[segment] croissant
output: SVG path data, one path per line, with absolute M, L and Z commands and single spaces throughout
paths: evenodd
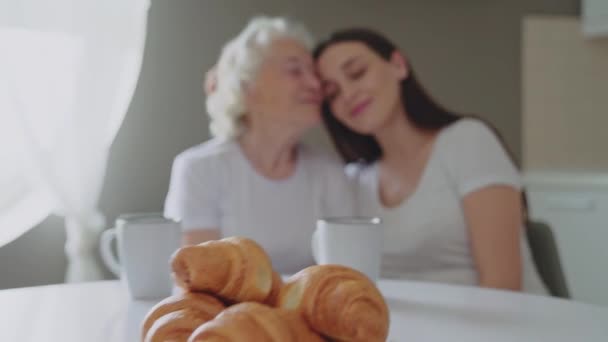
M 389 318 L 389 312 L 385 300 L 374 284 L 365 275 L 348 267 L 336 265 L 319 265 L 309 267 L 297 273 L 288 279 L 280 291 L 277 306 L 299 312 L 307 321 L 314 330 L 330 338 L 341 341 L 362 341 L 369 342 L 380 341 L 384 342 L 388 336 Z
M 235 305 L 225 310 L 213 320 L 205 323 L 197 328 L 189 338 L 187 342 L 209 342 L 213 341 L 232 342 L 250 341 L 263 342 L 284 342 L 288 341 L 303 342 L 319 342 L 324 341 L 321 337 L 311 330 L 297 313 L 269 307 L 259 303 L 248 302 Z
M 158 318 L 152 325 L 148 331 L 143 341 L 146 342 L 186 342 L 193 331 L 203 324 L 209 321 L 208 317 L 202 316 L 197 311 L 189 309 L 182 309 L 168 313 Z
M 173 271 L 173 275 L 178 285 L 188 291 L 200 291 L 212 293 L 226 300 L 234 302 L 253 301 L 261 302 L 268 298 L 272 288 L 273 271 L 270 259 L 261 246 L 251 239 L 236 237 L 232 237 L 214 241 L 208 241 L 198 245 L 183 247 L 176 251 L 172 257 L 171 264 Z
M 291 331 L 291 334 L 293 337 L 291 341 L 296 342 L 321 342 L 326 341 L 323 337 L 313 330 L 298 312 L 292 310 L 288 310 L 280 308 L 275 308 L 276 312 L 281 316 Z
M 226 307 L 217 299 L 210 295 L 202 293 L 182 293 L 164 299 L 152 307 L 144 319 L 142 326 L 142 340 L 144 340 L 152 325 L 161 317 L 169 313 L 185 309 L 190 310 L 206 321 L 211 320 Z
M 272 281 L 272 285 L 271 290 L 268 296 L 264 301 L 263 303 L 270 306 L 275 306 L 278 299 L 278 296 L 283 285 L 283 281 L 281 277 L 278 273 L 273 271 Z

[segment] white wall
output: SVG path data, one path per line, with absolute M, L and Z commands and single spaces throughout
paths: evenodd
M 504 134 L 509 144 L 519 156 L 520 142 L 520 24 L 523 14 L 534 13 L 574 14 L 578 12 L 578 0 L 451 1 L 445 0 L 378 1 L 374 0 L 310 0 L 306 1 L 258 0 L 153 0 L 150 14 L 149 31 L 141 78 L 130 110 L 112 148 L 106 180 L 100 207 L 111 221 L 122 212 L 161 210 L 167 186 L 172 158 L 180 151 L 207 138 L 207 129 L 200 84 L 204 69 L 212 64 L 223 42 L 238 31 L 250 16 L 260 13 L 275 15 L 288 14 L 305 21 L 319 35 L 344 26 L 370 26 L 387 33 L 409 54 L 424 84 L 439 101 L 456 110 L 480 114 L 495 123 Z M 0 249 L 0 288 L 62 282 L 65 263 L 63 253 L 64 236 L 59 218 L 50 218 L 15 242 Z M 318 132 L 310 140 L 322 139 Z

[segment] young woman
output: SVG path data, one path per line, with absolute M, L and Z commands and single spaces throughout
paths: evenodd
M 314 54 L 324 93 L 323 118 L 335 145 L 359 183 L 359 209 L 362 214 L 381 216 L 385 226 L 385 246 L 382 276 L 470 285 L 542 293 L 546 291 L 533 266 L 528 248 L 523 237 L 522 190 L 520 175 L 494 131 L 481 120 L 463 117 L 439 106 L 421 87 L 406 56 L 387 39 L 379 34 L 365 29 L 349 29 L 335 33 L 317 47 Z

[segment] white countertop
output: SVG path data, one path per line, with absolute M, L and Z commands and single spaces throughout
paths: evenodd
M 475 288 L 413 282 L 381 280 L 378 285 L 385 296 L 391 310 L 391 325 L 389 341 L 485 341 L 608 341 L 608 309 L 566 300 Z M 27 342 L 31 341 L 92 342 L 132 342 L 139 340 L 139 324 L 148 310 L 157 301 L 131 301 L 122 285 L 117 281 L 100 282 L 36 287 L 0 291 L 0 341 Z

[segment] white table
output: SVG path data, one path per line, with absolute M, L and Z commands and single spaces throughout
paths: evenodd
M 608 341 L 608 309 L 570 301 L 498 291 L 434 284 L 385 280 L 378 283 L 380 288 L 387 298 L 391 311 L 391 335 L 388 341 L 465 341 L 469 342 L 486 341 Z M 0 341 L 23 342 L 35 341 L 88 342 L 138 342 L 140 321 L 155 301 L 131 301 L 122 285 L 116 281 L 101 282 L 16 289 L 0 291 Z

